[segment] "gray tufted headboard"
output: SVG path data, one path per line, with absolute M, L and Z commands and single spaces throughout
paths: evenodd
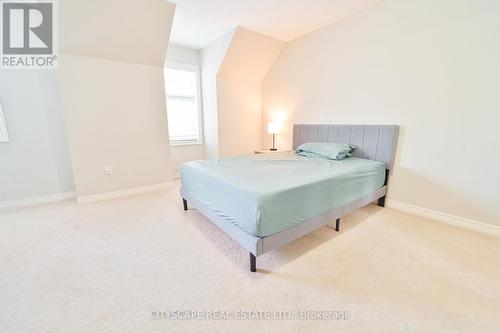
M 333 142 L 349 144 L 353 145 L 357 147 L 352 156 L 384 162 L 387 169 L 391 169 L 394 162 L 399 129 L 398 125 L 325 125 L 303 124 L 294 124 L 293 129 L 293 148 L 294 150 L 300 145 L 307 142 Z

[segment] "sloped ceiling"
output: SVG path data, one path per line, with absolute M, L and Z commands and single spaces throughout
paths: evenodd
M 163 66 L 170 35 L 170 31 L 176 6 L 163 0 L 59 0 L 59 48 L 64 52 L 113 60 L 157 66 Z
M 176 13 L 172 30 L 171 42 L 178 45 L 200 49 L 207 46 L 237 26 L 241 26 L 284 41 L 288 41 L 343 19 L 347 18 L 381 0 L 168 0 L 177 5 Z
M 225 56 L 218 73 L 219 77 L 230 79 L 259 82 L 263 79 L 277 58 L 285 43 L 279 40 L 244 28 L 238 27 L 236 30 L 229 48 Z

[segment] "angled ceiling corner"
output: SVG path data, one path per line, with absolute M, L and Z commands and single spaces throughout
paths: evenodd
M 218 77 L 225 79 L 230 79 L 246 81 L 261 82 L 264 78 L 278 57 L 285 44 L 283 41 L 242 27 L 237 27 L 228 49 L 218 72 Z
M 232 43 L 234 36 L 236 32 L 236 29 L 233 29 L 206 47 L 201 50 L 202 70 L 203 71 L 207 70 L 207 67 L 214 71 L 214 75 L 217 75 L 224 61 L 228 51 Z
M 163 67 L 169 42 L 171 28 L 175 11 L 175 5 L 163 0 L 108 0 L 104 1 L 84 0 L 61 0 L 58 2 L 60 41 L 60 50 L 63 52 L 92 57 L 154 66 Z

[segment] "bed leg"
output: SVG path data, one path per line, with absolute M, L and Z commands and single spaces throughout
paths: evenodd
M 336 221 L 336 225 L 335 229 L 338 233 L 340 229 L 340 218 L 337 218 Z
M 384 194 L 384 196 L 378 199 L 378 206 L 383 207 L 385 207 L 385 203 L 386 197 Z M 388 185 L 389 171 L 389 169 L 386 169 L 385 175 L 385 179 L 384 184 L 386 186 Z
M 250 253 L 250 271 L 252 272 L 256 272 L 256 256 L 254 254 Z
M 183 197 L 182 201 L 183 199 L 183 205 L 184 211 L 187 211 L 188 209 L 187 202 Z

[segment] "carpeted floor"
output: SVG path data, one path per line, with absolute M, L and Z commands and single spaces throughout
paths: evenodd
M 302 332 L 347 330 L 357 332 L 498 332 L 500 308 L 500 240 L 373 205 L 360 210 L 345 218 L 340 233 L 325 227 L 282 248 L 258 258 L 259 273 L 251 274 L 248 269 L 248 254 L 195 210 L 183 211 L 177 186 L 169 190 L 122 199 L 78 206 L 68 202 L 0 212 L 0 332 L 276 332 Z M 156 312 L 170 310 L 231 311 L 289 311 L 283 315 L 294 314 L 298 311 L 349 311 L 351 318 L 346 320 L 179 320 L 154 318 Z

